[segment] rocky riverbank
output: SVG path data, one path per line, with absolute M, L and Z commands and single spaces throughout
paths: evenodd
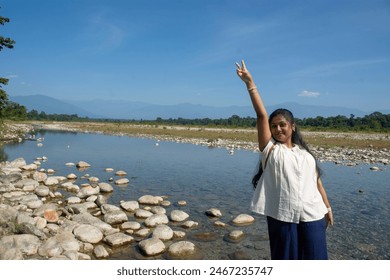
M 85 183 L 76 184 L 77 176 L 72 173 L 66 176 L 54 175 L 54 170 L 39 169 L 40 163 L 46 158 L 39 158 L 33 163 L 27 164 L 23 157 L 10 162 L 1 163 L 0 175 L 0 260 L 41 259 L 68 259 L 75 260 L 108 259 L 119 248 L 134 246 L 139 253 L 138 258 L 143 259 L 153 257 L 176 259 L 193 258 L 197 252 L 197 245 L 186 239 L 186 234 L 199 225 L 197 221 L 191 220 L 188 214 L 179 207 L 187 203 L 181 200 L 173 205 L 165 196 L 145 195 L 133 201 L 121 201 L 119 205 L 107 204 L 107 198 L 114 189 L 109 182 L 100 182 L 99 178 L 84 176 Z M 214 218 L 213 224 L 218 227 L 226 227 L 219 219 L 222 215 L 219 209 L 209 208 L 203 214 Z M 243 226 L 253 224 L 254 218 L 247 214 L 240 214 L 230 221 L 234 224 Z M 108 167 L 105 172 L 114 172 L 118 179 L 112 182 L 117 185 L 126 184 L 126 171 L 115 171 Z M 243 238 L 244 234 L 242 230 L 233 230 L 227 234 L 229 239 L 237 241 Z M 89 163 L 79 162 L 76 167 L 83 170 L 89 167 Z M 72 162 L 66 165 L 73 166 Z

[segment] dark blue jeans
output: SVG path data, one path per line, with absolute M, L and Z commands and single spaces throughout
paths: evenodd
M 311 222 L 300 222 L 299 224 L 293 223 L 283 222 L 267 216 L 268 231 L 270 243 L 271 255 L 272 260 L 328 260 L 326 240 L 326 227 L 324 218 L 320 220 Z

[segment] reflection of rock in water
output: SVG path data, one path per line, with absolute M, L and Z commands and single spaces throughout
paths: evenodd
M 238 250 L 234 252 L 229 254 L 228 255 L 231 260 L 250 260 L 254 258 L 247 252 L 243 250 Z
M 201 233 L 197 233 L 191 234 L 189 235 L 189 239 L 190 239 L 202 242 L 210 242 L 215 241 L 220 238 L 221 238 L 220 235 L 215 232 L 199 232 Z

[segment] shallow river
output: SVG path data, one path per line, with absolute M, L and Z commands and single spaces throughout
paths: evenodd
M 253 190 L 250 183 L 259 155 L 251 151 L 237 150 L 232 155 L 225 148 L 215 148 L 170 142 L 159 142 L 149 139 L 93 134 L 54 132 L 50 131 L 36 135 L 45 139 L 39 148 L 36 141 L 25 141 L 20 144 L 9 144 L 4 146 L 4 152 L 9 161 L 23 156 L 29 164 L 37 158 L 44 156 L 49 159 L 42 163 L 42 168 L 53 168 L 57 175 L 65 176 L 74 172 L 79 178 L 87 173 L 105 182 L 116 175 L 103 171 L 107 167 L 127 171 L 130 182 L 127 186 L 114 186 L 114 191 L 109 197 L 109 203 L 119 205 L 119 200 L 135 200 L 143 194 L 165 195 L 172 204 L 166 210 L 180 209 L 188 213 L 191 220 L 199 222 L 199 228 L 188 230 L 186 238 L 196 244 L 199 253 L 193 258 L 206 259 L 269 259 L 269 253 L 267 231 L 265 220 L 262 216 L 255 215 L 255 223 L 249 226 L 237 227 L 230 223 L 235 216 L 242 213 L 250 214 L 249 203 Z M 377 164 L 383 171 L 371 171 L 369 165 L 361 165 L 354 167 L 339 166 L 329 162 L 325 162 L 320 164 L 324 172 L 323 181 L 333 208 L 335 223 L 328 231 L 328 249 L 330 259 L 390 259 L 390 167 Z M 111 259 L 144 259 L 134 244 L 115 253 Z M 214 226 L 215 220 L 206 216 L 205 211 L 212 207 L 220 209 L 223 215 L 220 220 L 229 226 L 224 228 Z M 234 229 L 239 229 L 245 232 L 245 238 L 236 243 L 231 241 L 225 236 Z M 93 165 L 87 170 L 82 172 L 73 167 L 69 167 L 64 164 L 70 162 L 77 163 L 80 159 Z M 187 206 L 177 206 L 180 199 L 187 202 Z M 84 183 L 81 178 L 76 184 Z M 165 254 L 156 258 L 166 258 Z

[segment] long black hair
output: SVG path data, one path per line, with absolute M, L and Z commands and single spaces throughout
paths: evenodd
M 269 125 L 271 125 L 271 123 L 272 119 L 278 115 L 282 115 L 290 124 L 291 125 L 295 124 L 295 130 L 293 130 L 292 137 L 292 143 L 293 143 L 302 147 L 308 152 L 312 155 L 316 162 L 316 167 L 318 178 L 321 176 L 321 170 L 318 166 L 316 158 L 304 140 L 302 135 L 297 125 L 296 124 L 294 117 L 291 111 L 288 110 L 283 108 L 280 108 L 271 113 L 269 117 Z M 258 172 L 253 176 L 252 181 L 253 187 L 256 188 L 258 182 L 263 172 L 263 168 L 261 163 L 260 161 Z

